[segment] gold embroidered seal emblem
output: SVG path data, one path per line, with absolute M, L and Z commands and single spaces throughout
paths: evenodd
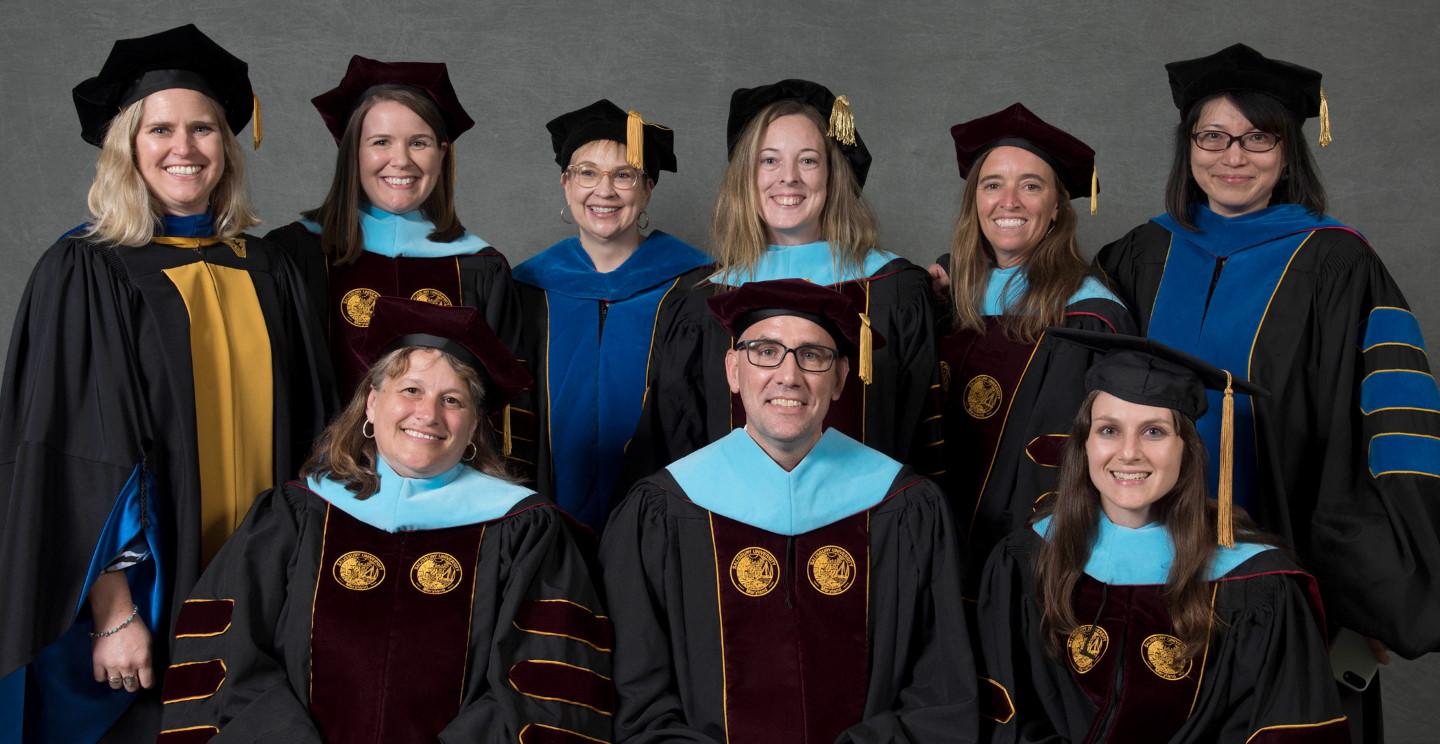
M 461 566 L 457 559 L 445 552 L 433 552 L 424 555 L 417 559 L 411 568 L 410 579 L 413 586 L 423 593 L 434 595 L 444 594 L 454 589 L 460 584 L 463 574 Z
M 364 591 L 375 588 L 384 580 L 386 572 L 384 564 L 376 555 L 363 551 L 351 551 L 340 556 L 333 565 L 332 572 L 334 579 L 345 588 L 357 591 Z
M 997 380 L 989 375 L 981 374 L 973 378 L 967 383 L 964 394 L 964 408 L 969 415 L 976 419 L 986 419 L 994 415 L 999 408 L 1003 398 L 1002 389 Z
M 807 563 L 811 585 L 820 593 L 832 596 L 842 594 L 853 585 L 856 571 L 856 564 L 851 554 L 842 547 L 831 545 L 827 545 L 816 550 Z
M 431 288 L 422 288 L 411 295 L 411 300 L 424 302 L 436 305 L 445 306 L 452 306 L 453 304 L 450 298 L 440 290 Z
M 1108 634 L 1102 627 L 1094 625 L 1079 625 L 1069 635 L 1067 643 L 1072 667 L 1080 674 L 1084 674 L 1091 670 L 1102 658 L 1108 647 Z
M 1173 636 L 1165 634 L 1155 634 L 1147 637 L 1142 643 L 1142 658 L 1147 667 L 1160 678 L 1171 681 L 1180 680 L 1188 675 L 1193 665 L 1191 659 L 1180 659 L 1186 650 L 1184 642 Z
M 376 290 L 362 287 L 347 291 L 342 297 L 340 303 L 340 309 L 342 317 L 353 326 L 363 328 L 368 327 L 373 312 L 374 306 L 380 295 Z
M 730 567 L 730 577 L 735 588 L 744 594 L 753 597 L 764 596 L 774 589 L 779 580 L 779 564 L 773 554 L 761 547 L 749 547 L 741 550 L 735 555 Z

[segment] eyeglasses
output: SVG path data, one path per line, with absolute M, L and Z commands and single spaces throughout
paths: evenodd
M 1253 131 L 1238 135 L 1234 135 L 1218 130 L 1203 130 L 1192 134 L 1191 139 L 1198 148 L 1212 152 L 1222 152 L 1228 150 L 1232 143 L 1239 142 L 1241 148 L 1249 152 L 1267 152 L 1273 150 L 1281 141 L 1280 136 L 1269 132 Z
M 833 367 L 838 353 L 836 349 L 819 345 L 803 344 L 793 349 L 775 341 L 759 339 L 738 342 L 733 348 L 738 351 L 744 350 L 748 361 L 755 366 L 763 368 L 775 368 L 781 365 L 788 354 L 793 354 L 798 367 L 803 371 L 816 373 L 828 371 Z
M 631 167 L 623 167 L 612 170 L 603 170 L 590 163 L 581 163 L 567 167 L 566 171 L 576 184 L 582 188 L 594 188 L 598 186 L 603 178 L 608 176 L 614 188 L 618 190 L 632 190 L 646 179 L 645 172 Z

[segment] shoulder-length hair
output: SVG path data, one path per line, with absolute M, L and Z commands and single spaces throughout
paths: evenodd
M 839 144 L 824 134 L 827 125 L 813 106 L 797 100 L 788 99 L 765 106 L 743 129 L 725 170 L 712 221 L 712 237 L 719 272 L 746 272 L 754 269 L 768 244 L 767 230 L 760 216 L 761 197 L 755 185 L 759 153 L 767 127 L 778 118 L 794 114 L 803 115 L 817 128 L 826 144 L 827 179 L 826 202 L 820 216 L 822 237 L 829 242 L 838 268 L 844 271 L 859 271 L 868 252 L 877 246 L 878 223 Z
M 1270 205 L 1292 203 L 1301 205 L 1317 217 L 1325 213 L 1327 200 L 1324 187 L 1303 130 L 1303 122 L 1277 99 L 1265 93 L 1241 90 L 1221 93 L 1197 102 L 1183 115 L 1175 131 L 1172 164 L 1166 187 L 1166 209 L 1170 216 L 1186 229 L 1197 230 L 1191 211 L 1194 204 L 1205 204 L 1209 199 L 1193 177 L 1191 165 L 1192 133 L 1206 104 L 1221 97 L 1228 98 L 1258 131 L 1268 132 L 1279 136 L 1283 159 L 1282 173 L 1269 201 Z
M 340 482 L 359 499 L 367 499 L 379 489 L 379 478 L 376 468 L 376 440 L 363 434 L 369 392 L 381 390 L 387 382 L 397 379 L 408 371 L 411 361 L 411 353 L 424 347 L 408 346 L 389 352 L 370 367 L 348 405 L 327 427 L 317 440 L 311 455 L 300 471 L 301 478 L 330 478 Z M 465 463 L 486 474 L 511 481 L 515 480 L 504 459 L 491 443 L 490 425 L 484 413 L 484 386 L 476 370 L 443 350 L 441 356 L 465 383 L 477 417 L 477 424 L 469 442 L 477 454 Z
M 1032 343 L 1039 339 L 1047 327 L 1063 325 L 1065 308 L 1069 300 L 1092 272 L 1080 253 L 1077 235 L 1077 217 L 1068 193 L 1053 171 L 1050 179 L 1058 198 L 1056 218 L 1051 228 L 1021 260 L 1021 267 L 1027 286 L 1013 306 L 1006 307 L 1000 321 L 1003 331 L 1012 339 Z M 991 272 L 998 264 L 993 248 L 983 234 L 977 204 L 977 196 L 981 170 L 993 149 L 979 155 L 972 167 L 964 189 L 950 253 L 951 305 L 956 328 L 982 332 L 985 327 L 983 307 Z
M 1099 392 L 1094 390 L 1083 401 L 1065 445 L 1056 493 L 1037 514 L 1037 519 L 1047 514 L 1053 518 L 1035 564 L 1036 585 L 1042 607 L 1042 634 L 1053 642 L 1046 645 L 1048 653 L 1056 654 L 1079 623 L 1071 602 L 1098 533 L 1101 510 L 1100 495 L 1090 478 L 1085 444 L 1090 432 L 1092 406 Z M 1180 473 L 1174 487 L 1154 505 L 1153 513 L 1163 524 L 1173 540 L 1175 556 L 1163 591 L 1176 636 L 1185 644 L 1183 658 L 1189 658 L 1205 648 L 1213 619 L 1207 571 L 1216 552 L 1217 505 L 1207 496 L 1204 445 L 1192 420 L 1172 410 L 1176 429 L 1184 444 Z M 1237 505 L 1233 516 L 1237 541 L 1281 545 L 1279 538 L 1261 533 Z
M 94 177 L 86 199 L 92 220 L 82 236 L 99 242 L 132 247 L 140 246 L 150 242 L 164 213 L 163 206 L 149 190 L 135 163 L 135 138 L 143 121 L 144 98 L 125 107 L 111 122 L 103 139 Z M 245 183 L 245 161 L 240 148 L 219 104 L 208 97 L 204 99 L 209 105 L 223 145 L 223 172 L 208 201 L 216 236 L 228 238 L 238 236 L 247 228 L 260 223 L 260 219 L 252 209 Z
M 358 160 L 364 119 L 370 110 L 380 101 L 392 101 L 402 104 L 417 114 L 435 134 L 437 144 L 444 148 L 442 174 L 433 191 L 420 207 L 421 214 L 436 226 L 427 238 L 437 242 L 452 242 L 463 235 L 464 229 L 456 213 L 454 201 L 455 181 L 455 146 L 449 135 L 439 108 L 428 96 L 408 86 L 388 84 L 374 87 L 351 114 L 337 148 L 334 173 L 329 191 L 321 206 L 304 213 L 305 217 L 321 225 L 321 248 L 334 266 L 354 262 L 364 251 L 358 208 L 364 196 L 360 180 Z

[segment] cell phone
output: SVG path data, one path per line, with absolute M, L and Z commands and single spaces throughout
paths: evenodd
M 1330 655 L 1333 673 L 1338 682 L 1358 692 L 1362 692 L 1367 689 L 1378 670 L 1379 662 L 1365 637 L 1347 628 L 1342 628 L 1336 636 L 1330 648 Z

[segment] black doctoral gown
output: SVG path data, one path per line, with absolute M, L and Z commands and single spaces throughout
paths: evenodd
M 612 516 L 602 540 L 601 556 L 616 633 L 615 680 L 620 697 L 615 722 L 616 742 L 653 742 L 910 742 L 929 744 L 976 741 L 976 679 L 959 591 L 959 542 L 939 488 L 906 468 L 896 476 L 887 496 L 868 510 L 793 537 L 772 533 L 703 509 L 690 500 L 667 470 L 640 482 Z M 824 582 L 826 555 L 854 556 L 853 583 Z
M 244 524 L 199 581 L 178 620 L 175 656 L 163 694 L 166 704 L 161 744 L 208 742 L 419 742 L 423 741 L 570 744 L 608 740 L 614 698 L 609 669 L 612 632 L 599 606 L 589 568 L 572 540 L 568 518 L 541 497 L 532 495 L 492 522 L 391 534 L 361 522 L 296 482 L 260 496 Z
M 1206 648 L 1189 660 L 1180 659 L 1163 594 L 1164 584 L 1110 586 L 1083 574 L 1075 594 L 1077 621 L 1083 623 L 1053 656 L 1045 649 L 1058 643 L 1041 636 L 1042 611 L 1033 569 L 1043 540 L 1030 526 L 1023 526 L 998 544 L 987 564 L 977 614 L 983 653 L 981 662 L 982 732 L 987 741 L 1011 743 L 1113 742 L 1117 744 L 1244 744 L 1347 744 L 1351 737 L 1333 685 L 1314 580 L 1276 549 L 1266 550 L 1244 560 L 1210 584 L 1215 620 Z
M 79 632 L 69 675 L 78 687 L 98 686 L 90 676 L 88 629 L 93 629 L 84 593 L 89 581 L 116 556 L 99 553 L 124 546 L 101 544 L 128 515 L 132 529 L 149 537 L 149 559 L 130 570 L 132 594 L 153 636 L 152 657 L 157 672 L 168 664 L 170 620 L 202 570 L 202 461 L 197 430 L 214 422 L 197 421 L 196 396 L 220 396 L 219 390 L 195 390 L 195 379 L 205 379 L 192 358 L 192 332 L 224 334 L 220 324 L 191 329 L 190 317 L 205 305 L 180 289 L 187 277 L 200 279 L 189 288 L 224 285 L 227 292 L 252 293 L 263 326 L 245 329 L 268 340 L 269 364 L 257 368 L 247 359 L 204 357 L 209 375 L 262 376 L 271 380 L 270 486 L 291 476 L 333 409 L 332 382 L 319 329 L 305 303 L 303 287 L 291 262 L 273 244 L 245 235 L 243 249 L 223 242 L 198 248 L 153 244 L 137 247 L 105 247 L 77 237 L 65 237 L 47 250 L 35 267 L 16 315 L 0 397 L 0 563 L 7 568 L 0 594 L 0 678 L 29 663 L 67 631 Z M 160 714 L 154 690 L 140 695 L 116 730 L 140 737 L 153 736 Z M 233 449 L 208 453 L 210 462 L 254 453 L 255 443 L 236 442 Z M 224 305 L 205 309 L 234 321 Z M 220 540 L 234 527 L 223 523 Z
M 1254 400 L 1250 426 L 1237 414 L 1236 471 L 1253 470 L 1253 491 L 1264 496 L 1244 505 L 1263 527 L 1284 537 L 1319 580 L 1330 621 L 1381 641 L 1407 658 L 1440 649 L 1440 401 L 1416 318 L 1377 253 L 1360 236 L 1330 220 L 1309 219 L 1323 229 L 1262 229 L 1269 215 L 1298 207 L 1280 204 L 1252 217 L 1256 229 L 1242 232 L 1239 225 L 1217 224 L 1213 229 L 1233 228 L 1246 240 L 1207 248 L 1217 256 L 1197 253 L 1172 240 L 1172 231 L 1153 221 L 1141 226 L 1102 250 L 1096 260 L 1126 304 L 1135 311 L 1141 332 L 1242 374 L 1271 393 Z M 1171 316 L 1156 304 L 1163 284 L 1199 293 L 1192 313 L 1206 312 L 1200 338 L 1223 342 L 1206 348 L 1162 335 Z M 1221 325 L 1227 307 L 1259 298 L 1257 325 L 1238 329 Z M 1239 368 L 1212 357 L 1233 352 L 1242 358 Z M 1205 244 L 1205 234 L 1190 234 L 1188 242 Z M 1249 273 L 1244 269 L 1257 259 L 1262 267 Z

